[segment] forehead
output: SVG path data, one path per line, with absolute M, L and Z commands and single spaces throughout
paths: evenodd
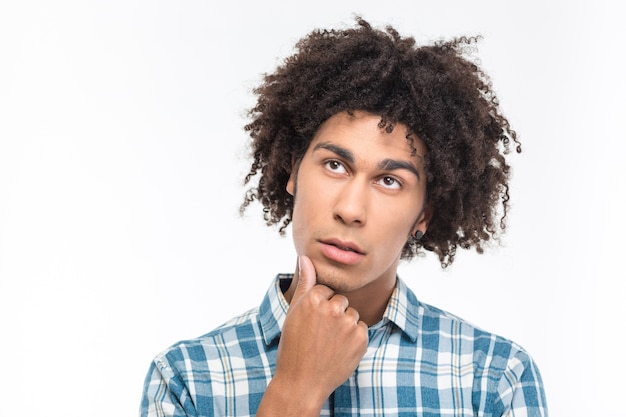
M 409 130 L 406 125 L 399 123 L 395 124 L 391 132 L 387 132 L 385 128 L 381 128 L 381 116 L 363 111 L 356 111 L 350 114 L 346 112 L 338 113 L 326 120 L 317 130 L 307 150 L 312 151 L 320 148 L 319 143 L 328 143 L 342 146 L 355 151 L 367 154 L 371 157 L 383 157 L 393 155 L 394 158 L 410 159 L 420 164 L 426 152 L 426 148 L 423 142 L 413 134 L 408 138 Z

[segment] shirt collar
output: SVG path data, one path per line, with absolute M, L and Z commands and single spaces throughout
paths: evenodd
M 281 289 L 281 281 L 285 286 L 285 281 L 289 281 L 293 278 L 293 274 L 278 274 L 276 278 L 268 290 L 260 306 L 260 323 L 265 343 L 269 346 L 280 335 L 289 305 L 285 298 Z
M 272 344 L 279 336 L 286 316 L 289 305 L 285 298 L 281 289 L 281 282 L 284 287 L 293 277 L 293 274 L 278 274 L 276 278 L 268 290 L 260 306 L 260 323 L 265 343 L 268 345 Z M 414 343 L 417 339 L 418 321 L 418 317 L 417 313 L 419 304 L 414 294 L 399 277 L 386 309 L 383 315 L 383 322 L 390 322 L 397 326 L 409 340 Z
M 417 339 L 417 334 L 419 321 L 418 314 L 419 304 L 417 299 L 414 294 L 400 278 L 398 278 L 396 284 L 389 301 L 386 309 L 383 315 L 383 320 L 387 320 L 395 324 L 411 342 L 415 343 Z

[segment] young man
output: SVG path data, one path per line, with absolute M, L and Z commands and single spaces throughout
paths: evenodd
M 437 254 L 443 267 L 453 262 L 457 247 L 477 249 L 503 229 L 507 208 L 509 167 L 504 157 L 512 139 L 520 152 L 517 136 L 501 113 L 488 79 L 475 64 L 463 57 L 463 47 L 475 40 L 462 38 L 446 43 L 416 47 L 412 38 L 404 38 L 391 28 L 381 32 L 359 18 L 356 29 L 313 32 L 297 44 L 297 53 L 288 59 L 255 90 L 259 101 L 251 113 L 250 131 L 254 160 L 246 181 L 260 173 L 259 183 L 248 192 L 242 210 L 253 200 L 261 201 L 268 224 L 282 223 L 281 232 L 291 223 L 299 263 L 294 274 L 279 274 L 259 306 L 202 337 L 178 343 L 155 358 L 146 378 L 141 414 L 147 416 L 547 416 L 541 377 L 531 357 L 517 344 L 484 331 L 448 313 L 420 302 L 396 275 L 399 259 L 409 259 L 423 249 Z M 498 206 L 503 208 L 503 218 L 497 217 Z

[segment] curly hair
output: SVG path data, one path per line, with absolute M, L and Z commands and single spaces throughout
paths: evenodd
M 258 98 L 256 105 L 248 112 L 251 122 L 244 127 L 251 137 L 253 162 L 245 180 L 246 185 L 260 172 L 257 185 L 247 190 L 241 209 L 242 214 L 252 201 L 257 200 L 262 204 L 266 224 L 273 225 L 281 223 L 281 235 L 292 220 L 293 198 L 285 189 L 294 162 L 302 157 L 319 126 L 331 116 L 340 112 L 364 111 L 381 116 L 380 127 L 390 132 L 399 123 L 409 128 L 406 137 L 413 149 L 413 137 L 421 139 L 426 146 L 427 201 L 433 214 L 427 232 L 420 241 L 409 239 L 403 249 L 401 258 L 410 259 L 423 249 L 437 253 L 443 269 L 453 262 L 457 248 L 474 248 L 483 253 L 483 244 L 504 231 L 509 199 L 509 166 L 505 159 L 513 139 L 517 152 L 521 152 L 521 145 L 506 118 L 502 115 L 489 78 L 477 64 L 468 58 L 470 46 L 480 38 L 462 37 L 418 47 L 413 37 L 402 37 L 391 25 L 380 31 L 358 17 L 356 27 L 342 30 L 315 30 L 296 43 L 296 53 L 284 60 L 274 73 L 265 75 L 262 83 L 254 91 Z

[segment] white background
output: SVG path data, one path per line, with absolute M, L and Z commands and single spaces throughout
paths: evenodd
M 423 42 L 459 35 L 483 34 L 477 53 L 493 81 L 503 109 L 522 140 L 524 153 L 513 156 L 512 211 L 503 244 L 483 255 L 462 252 L 450 270 L 442 271 L 433 254 L 402 266 L 401 275 L 422 299 L 520 343 L 534 356 L 542 372 L 552 416 L 624 416 L 624 302 L 622 249 L 625 232 L 625 86 L 623 13 L 603 2 L 397 1 L 233 2 L 185 1 L 67 1 L 3 1 L 0 9 L 0 416 L 136 416 L 145 374 L 154 355 L 178 340 L 201 335 L 231 317 L 258 304 L 276 272 L 292 272 L 296 261 L 289 234 L 284 238 L 262 224 L 259 206 L 252 206 L 243 219 L 238 214 L 247 166 L 245 113 L 255 100 L 250 90 L 289 53 L 296 40 L 316 27 L 352 25 L 354 12 L 378 26 L 388 23 Z

